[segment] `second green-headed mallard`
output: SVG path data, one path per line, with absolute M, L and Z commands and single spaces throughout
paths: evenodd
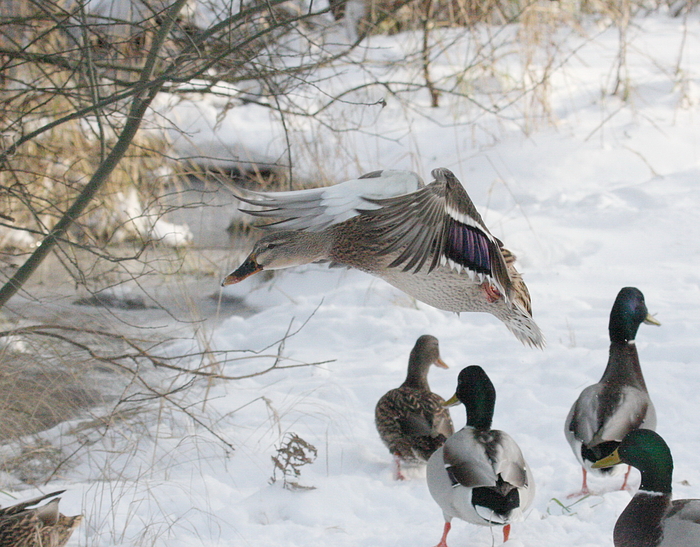
M 489 231 L 462 185 L 451 171 L 441 167 L 432 172 L 434 181 L 425 186 L 418 175 L 409 171 L 378 171 L 326 188 L 274 193 L 255 193 L 239 199 L 259 209 L 245 211 L 261 217 L 279 219 L 271 226 L 284 230 L 260 238 L 245 261 L 224 279 L 223 285 L 237 283 L 259 271 L 285 268 L 322 261 L 355 268 L 379 277 L 415 298 L 439 309 L 455 312 L 488 312 L 499 318 L 520 341 L 533 346 L 544 347 L 544 337 L 532 318 L 529 292 L 514 264 L 515 259 Z
M 505 432 L 491 428 L 496 396 L 494 385 L 480 366 L 468 366 L 459 373 L 456 395 L 445 404 L 464 403 L 467 413 L 467 425 L 449 438 L 430 458 L 427 468 L 427 480 L 430 493 L 442 510 L 445 520 L 442 538 L 437 547 L 447 547 L 446 538 L 451 527 L 451 520 L 455 517 L 474 524 L 489 526 L 504 526 L 504 543 L 508 539 L 511 521 L 520 519 L 533 500 L 535 488 L 533 476 L 516 442 Z
M 641 481 L 639 489 L 617 520 L 614 528 L 613 539 L 615 547 L 700 547 L 700 499 L 690 499 L 672 500 L 672 483 L 673 461 L 670 449 L 664 440 L 655 431 L 640 429 L 629 432 L 613 453 L 595 463 L 593 468 L 603 468 L 624 463 L 637 468 L 641 474 Z
M 628 432 L 637 428 L 654 429 L 656 425 L 656 413 L 648 393 L 642 372 L 634 339 L 641 323 L 660 325 L 648 312 L 643 295 L 637 288 L 627 287 L 620 290 L 611 310 L 609 324 L 610 348 L 607 366 L 600 381 L 584 389 L 570 410 L 565 423 L 565 435 L 575 455 L 582 467 L 583 477 L 581 494 L 588 493 L 587 474 L 593 462 L 612 452 Z M 609 474 L 619 471 L 619 467 L 598 470 Z M 626 486 L 626 475 L 622 490 Z
M 401 462 L 424 462 L 455 432 L 448 409 L 443 405 L 444 399 L 431 391 L 427 379 L 428 371 L 431 365 L 447 368 L 440 356 L 438 339 L 430 335 L 422 335 L 417 340 L 410 354 L 406 379 L 401 386 L 388 392 L 379 399 L 375 409 L 375 423 L 381 439 L 395 457 L 395 479 L 400 480 L 405 478 L 401 471 Z
M 58 507 L 60 499 L 56 497 L 65 491 L 58 491 L 17 504 L 0 509 L 0 547 L 61 547 L 65 545 L 75 529 L 82 522 L 82 515 L 67 517 L 59 512 Z M 43 501 L 51 499 L 47 504 L 37 506 Z

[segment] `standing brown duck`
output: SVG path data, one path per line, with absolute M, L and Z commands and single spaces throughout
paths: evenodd
M 381 397 L 375 408 L 375 423 L 381 439 L 394 456 L 395 466 L 395 478 L 400 481 L 405 478 L 401 470 L 401 462 L 426 462 L 430 457 L 454 432 L 452 421 L 448 409 L 443 406 L 444 399 L 431 391 L 427 380 L 428 370 L 432 364 L 442 368 L 448 368 L 440 356 L 438 339 L 430 335 L 423 335 L 418 338 L 410 354 L 406 379 L 400 387 L 391 390 Z
M 252 193 L 252 197 L 238 196 L 241 200 L 258 208 L 247 213 L 277 220 L 271 225 L 284 230 L 260 238 L 243 264 L 225 278 L 222 285 L 237 283 L 261 270 L 280 269 L 321 261 L 352 267 L 381 278 L 416 299 L 443 310 L 455 312 L 487 312 L 500 319 L 522 343 L 538 347 L 544 347 L 544 337 L 532 317 L 529 291 L 513 264 L 515 259 L 489 231 L 459 180 L 448 169 L 440 168 L 432 171 L 434 181 L 426 186 L 417 174 L 409 171 L 378 171 L 326 188 L 274 193 Z
M 67 517 L 59 512 L 58 507 L 60 498 L 56 497 L 65 491 L 58 491 L 14 505 L 0 509 L 0 547 L 61 547 L 65 545 L 73 532 L 79 525 L 83 519 L 82 515 Z M 38 506 L 42 501 L 52 499 L 48 503 Z

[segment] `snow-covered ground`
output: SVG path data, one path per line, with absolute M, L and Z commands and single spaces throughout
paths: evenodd
M 631 495 L 619 490 L 623 477 L 591 481 L 596 494 L 578 501 L 566 496 L 580 488 L 581 471 L 563 436 L 564 418 L 581 389 L 598 380 L 608 359 L 607 321 L 612 303 L 621 286 L 638 286 L 662 327 L 640 326 L 637 343 L 644 374 L 658 414 L 658 432 L 667 440 L 675 457 L 674 496 L 700 497 L 698 414 L 700 410 L 700 138 L 700 21 L 696 14 L 685 21 L 658 16 L 635 20 L 628 36 L 628 100 L 610 94 L 616 70 L 617 32 L 587 29 L 587 39 L 571 32 L 567 60 L 550 78 L 548 103 L 550 119 L 524 134 L 525 119 L 510 111 L 512 122 L 480 114 L 477 131 L 460 116 L 458 100 L 445 99 L 441 108 L 407 110 L 392 100 L 363 133 L 346 133 L 342 153 L 324 155 L 323 173 L 337 173 L 336 181 L 379 168 L 416 168 L 426 180 L 432 167 L 447 166 L 460 178 L 490 228 L 519 258 L 519 267 L 531 292 L 534 316 L 549 341 L 544 351 L 524 347 L 493 316 L 480 314 L 449 314 L 416 302 L 381 281 L 358 272 L 313 266 L 280 272 L 271 283 L 259 275 L 226 290 L 259 311 L 250 317 L 226 317 L 208 340 L 213 348 L 262 350 L 307 323 L 284 343 L 282 365 L 325 362 L 208 386 L 206 406 L 193 404 L 191 410 L 236 449 L 230 451 L 206 429 L 181 416 L 145 424 L 142 439 L 106 439 L 54 486 L 68 488 L 61 506 L 66 514 L 85 513 L 86 520 L 69 545 L 111 545 L 335 547 L 432 546 L 440 540 L 442 513 L 429 494 L 422 469 L 414 470 L 412 481 L 394 482 L 390 456 L 374 429 L 373 409 L 380 395 L 402 383 L 410 350 L 419 334 L 435 334 L 450 370 L 433 369 L 429 378 L 433 391 L 450 397 L 461 367 L 479 363 L 491 377 L 498 393 L 494 426 L 513 435 L 536 475 L 537 495 L 527 519 L 513 526 L 510 546 L 611 546 L 613 524 Z M 296 482 L 314 489 L 290 491 L 271 481 L 274 454 L 292 432 L 317 448 L 317 460 L 301 467 Z M 502 532 L 455 521 L 449 540 L 451 547 L 499 545 Z M 270 366 L 272 358 L 230 362 L 221 373 L 236 377 Z M 400 54 L 403 35 L 383 39 L 386 57 Z M 298 152 L 301 172 L 314 172 L 321 159 Z M 451 410 L 457 428 L 465 423 L 463 407 Z M 221 264 L 222 277 L 238 263 Z M 453 58 L 437 68 L 446 71 Z M 344 153 L 353 151 L 352 166 Z

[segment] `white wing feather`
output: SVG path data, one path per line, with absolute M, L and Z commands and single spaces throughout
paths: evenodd
M 328 187 L 304 190 L 279 192 L 247 192 L 245 197 L 241 196 L 243 201 L 262 210 L 244 210 L 257 216 L 280 219 L 274 226 L 281 229 L 320 231 L 332 225 L 343 222 L 358 215 L 358 209 L 372 210 L 380 206 L 366 202 L 365 198 L 376 199 L 389 198 L 414 192 L 424 186 L 422 179 L 412 171 L 385 170 L 375 172 Z

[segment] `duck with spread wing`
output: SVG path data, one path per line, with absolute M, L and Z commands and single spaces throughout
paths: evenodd
M 253 215 L 276 220 L 269 226 L 279 230 L 260 239 L 244 262 L 224 279 L 223 285 L 237 283 L 260 271 L 286 268 L 322 261 L 358 269 L 382 279 L 420 301 L 442 310 L 454 312 L 488 312 L 500 319 L 519 340 L 531 346 L 543 347 L 545 343 L 543 335 L 533 319 L 528 289 L 514 266 L 515 258 L 489 231 L 461 183 L 449 169 L 439 168 L 431 171 L 435 180 L 427 185 L 413 172 L 392 170 L 376 171 L 331 187 L 283 192 L 252 192 L 237 197 L 256 209 L 245 211 Z

